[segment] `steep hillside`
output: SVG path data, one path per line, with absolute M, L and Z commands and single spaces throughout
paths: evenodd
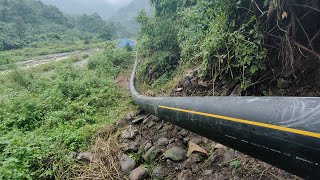
M 91 16 L 82 16 L 71 19 L 64 16 L 64 15 L 57 7 L 46 5 L 39 1 L 33 0 L 4 0 L 0 2 L 0 50 L 7 50 L 21 48 L 33 43 L 60 41 L 68 41 L 73 42 L 79 40 L 83 40 L 97 38 L 107 40 L 112 38 L 111 28 L 107 23 L 102 20 L 100 16 L 96 14 Z
M 47 39 L 56 39 L 55 33 L 60 33 L 64 32 L 67 33 L 67 30 L 72 26 L 59 10 L 53 6 L 47 6 L 40 2 L 28 0 L 19 1 L 15 0 L 7 0 L 1 1 L 0 10 L 1 15 L 0 18 L 0 41 L 3 43 L 0 43 L 0 50 L 5 50 L 23 47 L 25 45 L 32 42 L 39 41 L 43 41 Z
M 113 16 L 112 17 L 108 19 L 108 21 L 121 23 L 120 24 L 124 27 L 125 27 L 128 32 L 130 32 L 129 36 L 130 35 L 136 35 L 139 30 L 140 27 L 136 20 L 136 16 L 137 17 L 139 12 L 143 10 L 148 14 L 150 15 L 152 12 L 152 8 L 150 5 L 149 0 L 135 0 L 131 2 L 131 3 L 115 12 Z
M 167 90 L 167 86 L 184 88 L 183 95 L 216 95 L 226 96 L 230 95 L 281 96 L 320 96 L 319 88 L 320 66 L 320 38 L 319 34 L 320 23 L 319 18 L 320 1 L 313 0 L 307 1 L 287 0 L 279 0 L 275 1 L 269 0 L 260 1 L 240 0 L 220 0 L 208 1 L 202 0 L 198 1 L 192 0 L 188 1 L 152 0 L 155 10 L 155 17 L 151 18 L 141 12 L 138 19 L 142 26 L 140 41 L 141 48 L 141 59 L 144 59 L 144 63 L 141 67 L 141 81 L 160 91 Z

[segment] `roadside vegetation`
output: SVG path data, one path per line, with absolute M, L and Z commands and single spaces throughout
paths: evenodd
M 113 122 L 132 106 L 128 92 L 119 88 L 114 82 L 114 79 L 121 70 L 128 68 L 132 63 L 132 53 L 123 49 L 117 49 L 112 43 L 108 43 L 104 51 L 87 59 L 88 63 L 85 67 L 77 67 L 72 63 L 83 60 L 78 57 L 73 57 L 60 62 L 43 65 L 31 70 L 16 70 L 8 74 L 0 76 L 0 153 L 0 179 L 37 179 L 58 178 L 63 175 L 74 162 L 69 156 L 71 152 L 79 152 L 87 149 L 91 143 L 91 138 L 97 129 Z

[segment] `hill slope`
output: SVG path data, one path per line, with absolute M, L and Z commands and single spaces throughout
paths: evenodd
M 103 21 L 99 15 L 95 14 L 91 16 L 81 16 L 73 19 L 65 17 L 63 13 L 56 7 L 46 5 L 39 1 L 31 0 L 5 0 L 0 2 L 0 50 L 7 50 L 20 48 L 32 43 L 62 41 L 70 40 L 71 41 L 83 40 L 87 37 L 91 38 L 96 37 L 106 39 L 111 39 L 111 29 L 106 22 Z
M 152 12 L 152 8 L 150 5 L 149 0 L 135 0 L 131 2 L 131 3 L 124 7 L 119 9 L 118 11 L 114 13 L 114 14 L 111 18 L 107 19 L 112 22 L 117 22 L 119 23 L 126 28 L 129 33 L 130 31 L 130 35 L 136 35 L 138 32 L 140 27 L 138 23 L 136 21 L 136 16 L 137 18 L 139 12 L 143 10 L 145 10 L 147 14 L 151 14 Z

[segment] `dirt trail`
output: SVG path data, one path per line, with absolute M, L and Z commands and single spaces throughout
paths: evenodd
M 37 57 L 34 58 L 26 61 L 23 61 L 15 63 L 16 66 L 21 69 L 27 69 L 35 67 L 41 65 L 56 61 L 60 61 L 65 59 L 71 56 L 78 56 L 87 55 L 91 55 L 99 51 L 101 49 L 94 49 L 90 50 L 80 51 L 75 51 L 71 52 L 54 54 Z M 12 70 L 7 70 L 3 71 L 0 71 L 0 74 L 6 74 L 10 72 Z

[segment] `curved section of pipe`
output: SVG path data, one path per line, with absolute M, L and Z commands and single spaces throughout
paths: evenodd
M 161 97 L 157 98 L 153 97 L 146 97 L 139 94 L 134 87 L 134 81 L 137 64 L 136 60 L 130 82 L 130 91 L 133 99 L 139 106 L 154 115 L 169 122 L 232 148 L 273 165 L 304 178 L 311 179 L 320 179 L 320 98 L 316 97 Z

